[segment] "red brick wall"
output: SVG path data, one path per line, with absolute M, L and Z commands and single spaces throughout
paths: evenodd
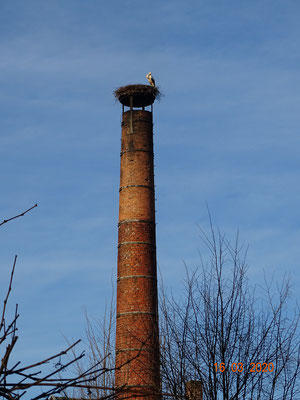
M 123 113 L 121 155 L 120 182 L 119 216 L 118 257 L 117 303 L 116 352 L 116 365 L 115 382 L 117 387 L 127 386 L 129 391 L 118 396 L 120 397 L 155 400 L 159 398 L 158 393 L 160 386 L 158 339 L 157 292 L 155 225 L 154 184 L 153 159 L 153 142 L 152 113 L 144 110 L 134 110 Z

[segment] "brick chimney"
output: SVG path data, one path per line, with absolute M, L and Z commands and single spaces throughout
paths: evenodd
M 189 400 L 202 400 L 203 398 L 202 382 L 200 381 L 193 380 L 191 381 L 186 382 L 185 388 L 186 390 L 186 399 Z
M 146 85 L 129 85 L 116 90 L 115 95 L 122 105 L 122 129 L 120 175 L 119 204 L 117 295 L 116 343 L 116 360 L 115 385 L 120 391 L 118 398 L 129 398 L 153 400 L 160 399 L 159 344 L 158 339 L 157 278 L 155 224 L 154 168 L 153 163 L 153 104 L 159 92 L 157 88 Z M 146 111 L 145 107 L 152 108 Z M 126 112 L 125 106 L 129 108 Z

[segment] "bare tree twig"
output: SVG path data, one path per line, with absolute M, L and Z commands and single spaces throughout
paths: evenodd
M 0 223 L 0 227 L 1 226 L 10 221 L 23 216 L 29 212 L 34 208 L 38 206 L 37 202 L 35 205 L 23 212 L 15 216 L 5 220 L 5 219 Z
M 10 280 L 8 289 L 6 297 L 4 301 L 3 309 L 2 314 L 0 325 L 0 333 L 5 323 L 5 317 L 6 307 L 9 296 L 12 289 L 12 284 L 15 268 L 17 259 L 17 255 L 15 255 L 14 261 L 10 277 Z

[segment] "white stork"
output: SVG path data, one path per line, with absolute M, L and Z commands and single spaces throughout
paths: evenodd
M 149 82 L 151 86 L 155 87 L 155 81 L 154 77 L 153 77 L 151 72 L 149 72 L 146 76 L 146 77 Z

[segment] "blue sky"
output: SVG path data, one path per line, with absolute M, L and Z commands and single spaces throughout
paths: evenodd
M 146 83 L 145 74 L 151 71 L 165 96 L 154 106 L 155 162 L 158 263 L 165 285 L 178 293 L 184 276 L 184 261 L 190 268 L 199 265 L 198 250 L 201 246 L 199 227 L 208 229 L 207 202 L 215 224 L 233 240 L 239 228 L 241 240 L 249 244 L 249 275 L 253 283 L 260 283 L 264 271 L 279 280 L 285 271 L 291 275 L 294 293 L 299 299 L 300 219 L 300 142 L 299 1 L 184 1 L 171 0 L 146 2 L 136 1 L 67 0 L 35 1 L 2 0 L 0 4 L 0 143 L 1 221 L 38 203 L 38 207 L 29 214 L 0 228 L 1 247 L 0 258 L 1 293 L 3 298 L 14 256 L 19 256 L 11 304 L 20 303 L 20 333 L 19 354 L 25 359 L 36 359 L 60 349 L 66 344 L 62 335 L 76 339 L 83 336 L 85 325 L 82 307 L 86 307 L 92 317 L 101 318 L 111 293 L 116 274 L 120 136 L 121 106 L 115 102 L 112 93 L 117 87 L 132 83 Z

